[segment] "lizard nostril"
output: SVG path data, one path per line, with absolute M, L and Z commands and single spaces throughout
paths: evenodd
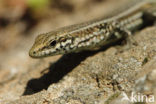
M 31 49 L 29 52 L 29 56 L 33 57 L 36 56 L 36 51 L 35 51 Z
M 36 54 L 35 50 L 34 52 L 33 50 L 33 54 Z

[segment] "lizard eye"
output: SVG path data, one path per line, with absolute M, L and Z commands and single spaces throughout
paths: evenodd
M 51 42 L 50 45 L 51 46 L 55 46 L 56 45 L 56 41 L 55 40 Z

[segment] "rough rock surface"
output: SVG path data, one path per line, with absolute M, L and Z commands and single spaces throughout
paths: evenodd
M 137 44 L 127 48 L 126 44 L 119 43 L 113 44 L 102 49 L 98 51 L 89 51 L 78 53 L 74 53 L 66 55 L 60 56 L 55 56 L 43 59 L 31 59 L 28 55 L 28 51 L 32 43 L 35 36 L 21 37 L 20 38 L 21 41 L 16 41 L 16 45 L 8 46 L 10 48 L 2 51 L 0 61 L 0 104 L 67 104 L 109 104 L 134 104 L 129 101 L 121 101 L 123 94 L 131 95 L 131 92 L 141 93 L 147 95 L 152 95 L 156 96 L 156 31 L 156 27 L 154 26 L 152 27 L 148 27 L 134 34 L 134 38 Z M 45 26 L 49 21 L 44 20 L 45 23 L 40 23 L 40 25 L 29 34 L 37 33 L 40 28 Z M 62 25 L 58 23 L 58 19 L 54 18 L 57 22 L 53 22 L 60 26 Z M 18 30 L 20 23 L 12 30 Z M 21 34 L 21 32 L 14 31 L 12 34 Z M 0 33 L 10 34 L 5 30 Z M 67 23 L 73 22 L 67 19 Z M 11 29 L 9 26 L 6 28 Z M 55 27 L 47 25 L 50 27 Z M 44 30 L 51 29 L 49 28 Z

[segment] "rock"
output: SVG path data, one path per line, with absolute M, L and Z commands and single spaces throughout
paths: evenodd
M 138 44 L 132 46 L 127 49 L 125 45 L 120 44 L 112 45 L 108 47 L 104 47 L 97 51 L 89 51 L 77 53 L 73 53 L 66 55 L 60 56 L 55 56 L 43 59 L 31 59 L 28 55 L 28 51 L 31 44 L 28 42 L 25 42 L 29 45 L 22 46 L 14 49 L 6 50 L 6 52 L 0 54 L 3 56 L 0 60 L 0 100 L 0 104 L 85 104 L 122 104 L 132 104 L 130 98 L 134 92 L 136 94 L 152 96 L 156 96 L 156 64 L 156 29 L 153 25 L 153 27 L 148 27 L 134 34 L 134 38 Z M 129 100 L 120 100 L 126 96 Z M 29 39 L 25 39 L 28 41 Z

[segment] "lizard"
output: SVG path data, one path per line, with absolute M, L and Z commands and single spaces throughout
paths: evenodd
M 76 52 L 81 52 L 81 51 L 98 49 L 101 47 L 105 46 L 105 45 L 116 41 L 121 39 L 122 38 L 126 38 L 130 36 L 135 31 L 146 25 L 153 23 L 156 19 L 156 0 L 136 0 L 136 4 L 135 2 L 134 5 L 120 13 L 116 15 L 109 18 L 99 19 L 83 23 L 77 24 L 72 25 L 61 28 L 58 29 L 50 32 L 41 34 L 37 36 L 33 45 L 29 52 L 29 56 L 33 58 L 40 58 L 44 57 L 57 55 L 62 54 L 66 54 Z M 129 0 L 132 1 L 134 0 Z

